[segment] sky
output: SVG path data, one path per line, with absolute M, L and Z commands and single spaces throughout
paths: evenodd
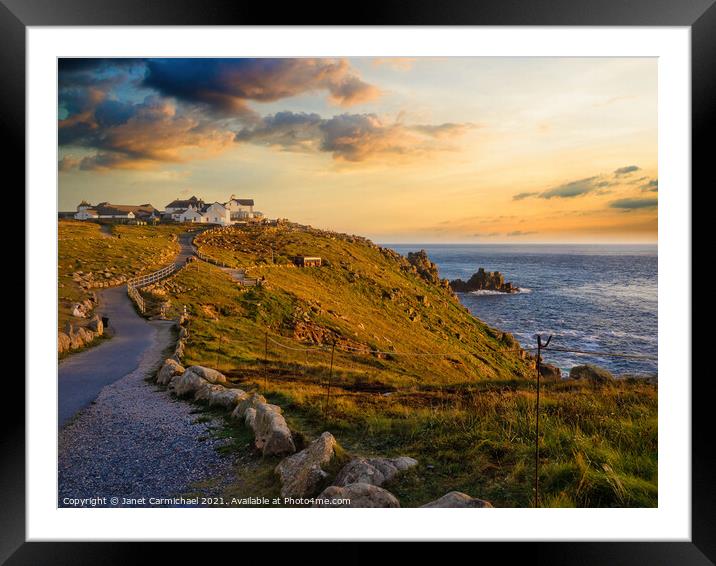
M 655 243 L 657 239 L 657 60 L 653 58 L 448 58 L 252 59 L 60 59 L 58 65 L 59 210 L 74 210 L 81 200 L 119 204 L 151 204 L 160 209 L 173 200 L 194 195 L 208 201 L 224 202 L 232 196 L 255 199 L 255 208 L 270 218 L 284 218 L 322 228 L 363 235 L 382 243 L 588 243 Z

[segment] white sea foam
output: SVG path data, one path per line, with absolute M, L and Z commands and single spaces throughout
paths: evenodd
M 528 288 L 520 288 L 519 290 L 513 293 L 505 292 L 494 290 L 488 290 L 486 289 L 471 291 L 467 294 L 477 295 L 479 296 L 498 295 L 504 295 L 525 294 L 533 292 Z

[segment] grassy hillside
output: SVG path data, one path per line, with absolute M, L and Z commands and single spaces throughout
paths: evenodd
M 161 267 L 170 263 L 179 249 L 175 236 L 185 229 L 177 225 L 147 226 L 119 225 L 101 226 L 97 223 L 68 220 L 61 220 L 58 224 L 58 328 L 62 330 L 67 320 L 78 321 L 72 315 L 72 304 L 87 298 L 87 293 L 80 284 L 78 274 L 85 276 L 91 273 L 98 280 L 113 278 L 123 275 L 129 277 Z M 105 272 L 111 276 L 105 278 Z
M 330 429 L 348 450 L 363 454 L 412 455 L 421 462 L 417 470 L 390 487 L 404 505 L 419 505 L 455 489 L 488 499 L 498 506 L 531 506 L 535 407 L 533 362 L 512 339 L 470 315 L 437 276 L 434 267 L 420 257 L 414 264 L 361 238 L 289 225 L 234 227 L 201 235 L 196 240 L 204 254 L 245 270 L 250 277 L 265 278 L 262 287 L 242 288 L 223 270 L 199 261 L 162 285 L 158 292 L 178 306 L 187 305 L 192 316 L 186 361 L 217 367 L 244 388 L 258 389 L 285 408 L 289 425 L 310 437 Z M 654 506 L 657 502 L 657 398 L 655 385 L 622 381 L 600 388 L 576 382 L 546 383 L 542 394 L 542 504 L 553 506 Z M 288 259 L 295 254 L 322 256 L 325 266 L 318 268 L 295 268 Z

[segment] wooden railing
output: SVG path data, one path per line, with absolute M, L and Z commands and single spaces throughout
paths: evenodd
M 144 300 L 140 294 L 136 289 L 136 288 L 128 284 L 127 287 L 127 292 L 130 299 L 134 301 L 138 308 L 141 313 L 146 313 L 146 305 Z
M 148 285 L 163 279 L 173 273 L 177 268 L 176 264 L 173 263 L 159 270 L 149 274 L 133 278 L 127 281 L 128 286 L 132 286 L 136 288 Z
M 142 314 L 146 313 L 146 303 L 141 295 L 137 290 L 138 288 L 146 286 L 166 278 L 177 270 L 177 265 L 173 263 L 159 270 L 146 275 L 136 277 L 127 281 L 127 294 L 135 303 Z

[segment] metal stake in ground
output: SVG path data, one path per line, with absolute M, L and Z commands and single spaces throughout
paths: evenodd
M 265 346 L 264 369 L 264 380 L 265 390 L 269 389 L 268 388 L 268 333 L 266 330 L 265 335 Z
M 536 421 L 535 444 L 535 470 L 534 485 L 535 492 L 534 507 L 539 507 L 539 427 L 540 405 L 540 389 L 541 367 L 541 352 L 543 348 L 547 348 L 552 338 L 551 334 L 543 345 L 542 340 L 540 335 L 537 335 L 537 360 L 536 365 L 537 373 L 536 406 Z
M 329 407 L 331 386 L 334 357 L 336 343 L 334 339 L 332 346 L 330 364 L 329 375 L 327 385 L 327 390 L 325 406 L 324 411 L 324 419 L 328 420 L 327 419 L 329 414 Z

